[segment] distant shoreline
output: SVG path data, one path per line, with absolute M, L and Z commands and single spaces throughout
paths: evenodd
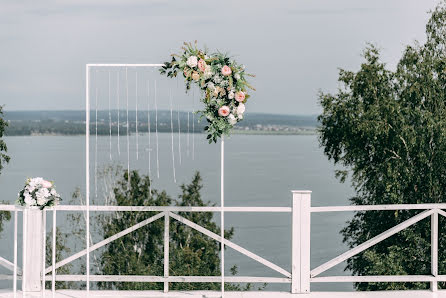
M 282 131 L 258 131 L 252 130 L 248 131 L 244 130 L 234 130 L 230 133 L 233 135 L 279 135 L 294 136 L 317 135 L 316 130 L 300 131 L 301 132 L 294 131 L 290 132 Z M 75 134 L 53 133 L 33 133 L 29 134 L 8 134 L 3 137 L 21 137 L 36 136 L 34 137 L 43 136 L 85 136 L 85 134 Z M 148 132 L 141 132 L 137 135 L 142 136 L 148 135 Z M 104 134 L 98 134 L 98 137 L 107 137 L 110 135 Z M 167 132 L 157 132 L 160 134 L 169 134 L 172 132 Z M 204 132 L 195 132 L 197 134 L 204 134 Z M 90 132 L 90 136 L 96 135 L 92 132 Z M 130 136 L 134 136 L 136 134 L 131 132 Z M 118 135 L 114 134 L 111 136 L 115 137 Z M 188 134 L 182 131 L 181 134 Z M 120 134 L 121 137 L 127 134 Z M 174 134 L 178 134 L 178 132 L 174 132 Z M 190 131 L 190 134 L 195 133 Z
M 142 133 L 153 132 L 157 129 L 159 133 L 170 133 L 171 131 L 185 133 L 203 133 L 207 122 L 198 115 L 194 116 L 187 112 L 175 111 L 173 119 L 170 111 L 160 110 L 158 112 L 150 111 L 150 113 L 138 111 L 132 111 L 128 114 L 120 114 L 115 110 L 107 111 L 101 110 L 90 116 L 90 134 L 107 135 L 125 135 L 129 131 L 131 135 L 137 132 Z M 9 112 L 5 111 L 5 119 L 9 125 L 5 131 L 5 136 L 28 136 L 85 135 L 85 112 L 79 111 L 15 111 Z M 234 127 L 233 134 L 254 135 L 314 135 L 319 124 L 316 116 L 299 116 L 249 113 Z

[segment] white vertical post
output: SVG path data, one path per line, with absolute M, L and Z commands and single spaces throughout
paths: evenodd
M 90 281 L 89 247 L 89 238 L 90 232 L 89 227 L 90 229 L 89 220 L 89 210 L 90 188 L 90 173 L 89 150 L 90 128 L 90 95 L 89 90 L 90 86 L 90 76 L 89 65 L 86 65 L 86 208 L 87 206 L 86 215 L 86 252 L 87 250 L 86 259 L 86 289 L 88 294 L 90 286 L 89 279 Z
M 435 277 L 439 276 L 438 275 L 438 213 L 437 211 L 431 215 L 431 274 Z M 437 281 L 432 281 L 431 284 L 431 291 L 436 292 L 438 291 L 438 286 Z
M 43 293 L 45 293 L 45 281 L 46 255 L 46 212 L 44 208 L 42 211 L 42 268 L 41 273 L 42 281 L 41 279 Z
M 164 219 L 164 276 L 165 278 L 169 277 L 169 238 L 170 240 L 169 232 L 169 228 L 170 216 L 168 212 L 165 212 Z M 169 289 L 169 284 L 166 280 L 166 282 L 164 282 L 164 292 L 167 293 Z
M 291 292 L 293 293 L 310 294 L 310 241 L 311 219 L 311 191 L 292 191 L 293 195 L 292 210 L 292 275 Z
M 38 208 L 30 207 L 24 209 L 23 214 L 24 223 L 23 226 L 23 264 L 22 287 L 23 292 L 41 292 L 41 270 L 42 272 L 41 263 L 42 235 L 42 211 Z
M 18 239 L 17 234 L 17 226 L 18 218 L 17 220 L 18 212 L 16 209 L 14 212 L 14 270 L 13 275 L 14 273 L 13 280 L 13 289 L 14 297 L 16 297 L 17 289 L 17 243 Z
M 222 297 L 224 297 L 224 271 L 225 267 L 224 252 L 224 202 L 224 136 L 222 136 L 221 139 L 221 287 Z
M 55 207 L 53 207 L 53 217 L 52 236 L 52 292 L 54 297 L 55 291 L 55 286 L 56 270 L 55 265 L 56 267 L 56 214 L 57 216 Z

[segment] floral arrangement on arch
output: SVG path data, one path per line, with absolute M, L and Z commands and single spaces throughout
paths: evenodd
M 173 54 L 171 62 L 166 62 L 164 66 L 160 69 L 160 73 L 172 78 L 181 73 L 185 79 L 186 85 L 186 92 L 191 89 L 191 84 L 195 83 L 201 90 L 203 97 L 201 100 L 205 105 L 205 109 L 196 111 L 208 120 L 208 125 L 204 128 L 207 133 L 208 143 L 217 142 L 217 139 L 223 135 L 229 135 L 230 131 L 236 123 L 242 120 L 246 108 L 245 105 L 249 96 L 247 89 L 255 90 L 246 80 L 247 76 L 255 77 L 245 72 L 245 66 L 239 64 L 226 55 L 219 52 L 210 55 L 207 50 L 201 50 L 197 48 L 196 40 L 194 44 L 185 42 L 182 48 L 182 54 Z
M 24 188 L 20 191 L 18 195 L 17 204 L 21 206 L 30 207 L 35 206 L 41 209 L 57 205 L 61 199 L 59 194 L 55 190 L 53 182 L 47 181 L 40 177 L 27 179 Z

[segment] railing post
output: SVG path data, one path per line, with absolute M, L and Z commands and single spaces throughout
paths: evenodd
M 42 218 L 42 211 L 38 208 L 31 207 L 23 209 L 23 266 L 22 287 L 22 291 L 27 292 L 40 292 L 42 288 L 41 278 L 42 270 L 44 270 L 42 267 L 42 242 L 44 241 L 42 238 L 43 233 L 42 232 L 43 227 Z
M 438 275 L 438 213 L 436 209 L 434 213 L 431 216 L 431 274 L 435 277 L 439 276 Z M 433 292 L 437 292 L 438 290 L 438 286 L 437 281 L 433 281 L 429 284 L 431 284 L 431 291 Z
M 292 276 L 291 293 L 310 294 L 310 241 L 311 219 L 311 191 L 292 191 L 293 195 L 292 204 Z
M 170 216 L 169 212 L 165 212 L 164 219 L 164 277 L 167 278 L 169 277 L 169 241 L 170 235 L 169 237 Z M 164 282 L 164 292 L 167 293 L 169 289 L 169 284 L 166 280 L 166 282 Z

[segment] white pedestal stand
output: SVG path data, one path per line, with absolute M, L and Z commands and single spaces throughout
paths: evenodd
M 43 211 L 36 207 L 29 207 L 23 209 L 23 265 L 22 288 L 22 292 L 40 292 L 42 288 L 41 276 L 43 268 L 42 260 L 43 240 Z

